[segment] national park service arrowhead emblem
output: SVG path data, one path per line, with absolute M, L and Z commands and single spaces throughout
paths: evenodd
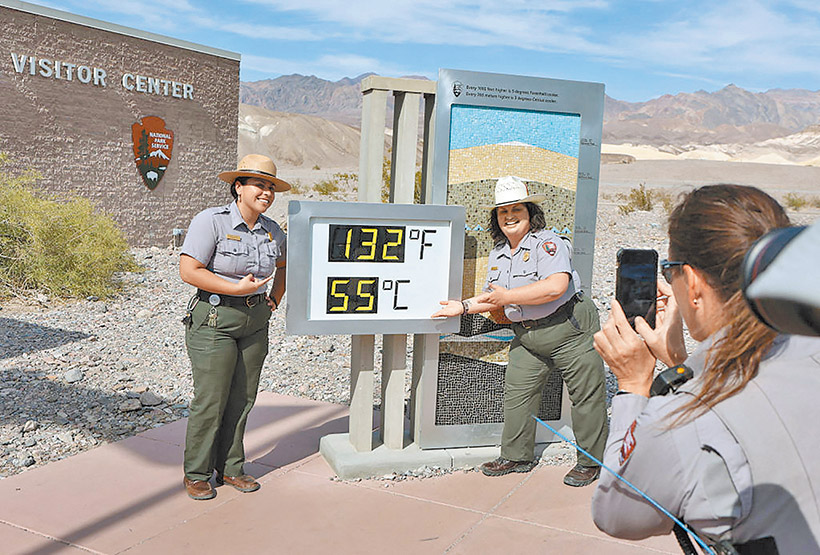
M 149 190 L 154 190 L 163 176 L 170 162 L 172 154 L 174 137 L 173 131 L 166 129 L 164 120 L 155 116 L 145 116 L 140 122 L 132 124 L 132 139 L 136 166 L 145 184 Z

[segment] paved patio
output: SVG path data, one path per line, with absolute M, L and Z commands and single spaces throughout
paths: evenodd
M 263 489 L 244 495 L 227 486 L 219 487 L 216 499 L 194 502 L 183 493 L 181 463 L 186 421 L 179 421 L 0 481 L 0 552 L 19 554 L 84 553 L 117 554 L 202 553 L 355 553 L 359 554 L 490 553 L 622 554 L 681 553 L 672 535 L 633 543 L 609 538 L 596 529 L 588 513 L 593 488 L 568 488 L 560 482 L 567 468 L 543 466 L 530 473 L 488 478 L 477 472 L 457 472 L 442 477 L 391 482 L 375 480 L 344 482 L 331 480 L 333 472 L 317 451 L 320 436 L 347 431 L 347 407 L 261 392 L 250 418 L 245 442 L 250 463 L 245 470 L 258 477 Z

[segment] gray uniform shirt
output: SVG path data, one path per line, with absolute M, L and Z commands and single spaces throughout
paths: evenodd
M 572 269 L 569 245 L 560 236 L 549 230 L 529 231 L 521 241 L 516 250 L 512 253 L 509 241 L 496 245 L 489 254 L 487 283 L 484 291 L 490 291 L 489 284 L 496 284 L 508 289 L 534 283 L 557 273 L 568 273 L 571 277 L 568 288 L 561 297 L 553 301 L 538 305 L 508 305 L 504 306 L 505 314 L 512 322 L 546 317 L 554 312 L 569 300 L 578 290 L 578 274 Z
M 757 377 L 731 400 L 746 407 L 732 419 L 726 418 L 721 409 L 724 403 L 694 419 L 670 428 L 669 414 L 692 398 L 689 393 L 698 387 L 697 375 L 703 372 L 705 352 L 712 342 L 703 343 L 686 361 L 697 376 L 675 394 L 651 398 L 630 394 L 617 395 L 613 398 L 610 431 L 603 462 L 650 496 L 668 511 L 684 520 L 699 533 L 715 540 L 724 539 L 740 543 L 770 535 L 775 537 L 781 553 L 820 553 L 815 536 L 816 518 L 807 515 L 808 527 L 801 528 L 802 538 L 794 533 L 782 534 L 783 527 L 769 518 L 764 525 L 754 515 L 766 510 L 784 511 L 784 500 L 772 497 L 771 490 L 790 493 L 811 488 L 803 473 L 791 471 L 806 468 L 811 475 L 820 472 L 820 449 L 815 438 L 798 433 L 802 426 L 782 415 L 796 412 L 804 415 L 805 423 L 820 420 L 820 408 L 814 398 L 820 391 L 820 339 L 780 336 L 768 357 L 761 362 Z M 605 470 L 593 495 L 592 514 L 597 527 L 611 535 L 627 539 L 637 539 L 670 533 L 673 522 Z M 777 406 L 777 396 L 769 395 L 781 417 L 768 417 L 747 430 L 743 414 L 763 412 L 748 395 L 753 390 L 769 388 L 767 382 L 795 392 L 794 398 Z M 744 435 L 754 437 L 761 447 L 770 444 L 774 451 L 751 462 L 739 438 Z M 776 445 L 781 441 L 792 442 L 783 429 L 784 424 L 806 451 L 802 457 L 786 457 Z M 804 383 L 806 379 L 819 381 L 817 389 Z M 796 541 L 800 548 L 796 551 L 790 549 L 789 541 Z M 782 371 L 784 365 L 800 370 L 791 373 Z M 746 522 L 755 522 L 753 527 L 745 527 Z M 777 488 L 760 487 L 778 484 Z
M 273 274 L 277 265 L 282 266 L 286 260 L 286 236 L 277 223 L 261 213 L 253 229 L 249 229 L 242 217 L 235 202 L 225 206 L 205 209 L 194 217 L 188 229 L 182 248 L 182 254 L 193 257 L 217 275 L 231 282 L 237 282 L 249 273 L 258 279 L 263 279 Z M 257 293 L 265 293 L 266 286 L 258 288 Z

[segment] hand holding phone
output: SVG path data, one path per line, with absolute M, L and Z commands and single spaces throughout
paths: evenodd
M 617 254 L 618 264 L 616 274 L 616 299 L 621 306 L 630 324 L 635 329 L 635 316 L 641 316 L 654 329 L 656 312 L 658 253 L 653 249 L 620 249 Z

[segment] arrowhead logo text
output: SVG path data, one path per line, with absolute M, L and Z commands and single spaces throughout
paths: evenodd
M 149 190 L 154 190 L 163 176 L 171 159 L 173 147 L 174 136 L 173 131 L 166 129 L 164 120 L 155 116 L 146 116 L 139 122 L 132 125 L 132 139 L 136 166 L 145 184 Z

